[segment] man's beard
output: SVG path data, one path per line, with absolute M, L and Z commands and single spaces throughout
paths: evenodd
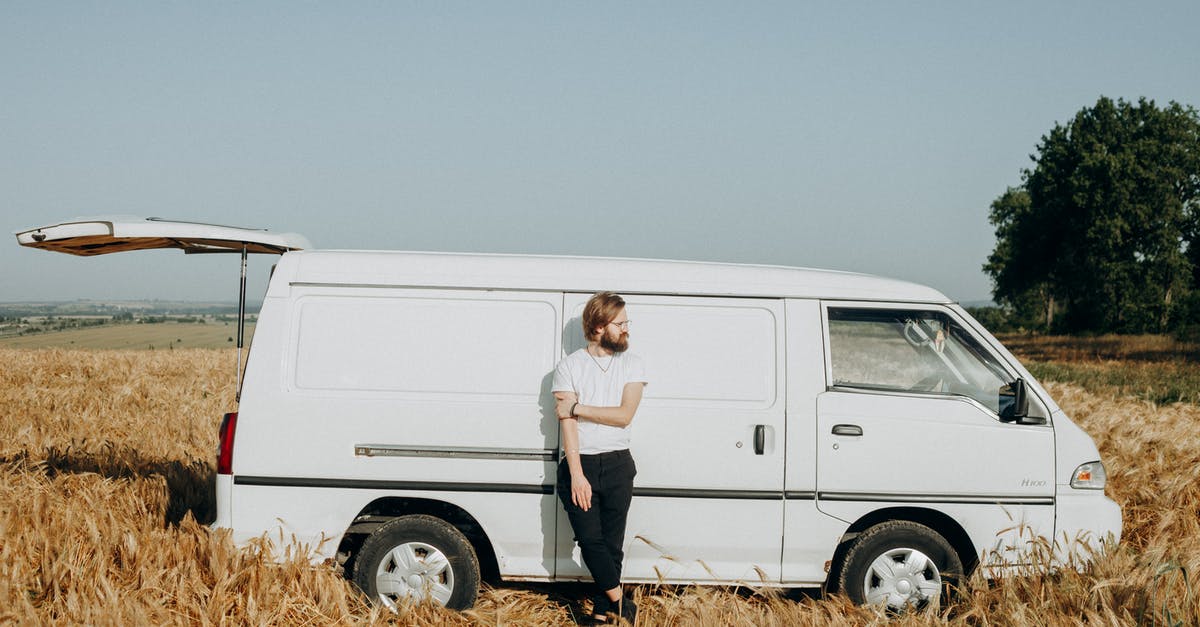
M 619 334 L 615 339 L 607 332 L 600 337 L 600 346 L 615 353 L 623 352 L 628 349 L 629 342 L 627 334 Z

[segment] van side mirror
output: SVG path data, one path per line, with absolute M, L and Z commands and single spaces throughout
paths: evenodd
M 1028 402 L 1026 384 L 1023 378 L 1018 378 L 1000 390 L 1000 419 L 1005 422 L 1014 422 L 1021 421 L 1028 416 Z

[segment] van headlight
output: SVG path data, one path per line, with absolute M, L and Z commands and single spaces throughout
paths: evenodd
M 1093 461 L 1080 465 L 1074 472 L 1070 484 L 1072 488 L 1081 489 L 1104 489 L 1106 484 L 1107 478 L 1106 472 L 1103 464 L 1099 461 Z

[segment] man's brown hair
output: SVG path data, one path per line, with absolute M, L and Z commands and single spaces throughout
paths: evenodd
M 625 302 L 622 297 L 611 291 L 602 291 L 595 294 L 587 301 L 582 314 L 582 325 L 585 336 L 590 342 L 600 335 L 595 331 L 599 327 L 603 327 L 614 320 L 625 306 Z

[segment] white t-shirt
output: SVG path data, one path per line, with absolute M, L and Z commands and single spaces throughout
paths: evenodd
M 644 361 L 640 356 L 626 351 L 607 357 L 594 358 L 584 349 L 579 349 L 561 360 L 556 366 L 552 386 L 552 392 L 575 392 L 581 405 L 605 407 L 620 407 L 624 386 L 631 382 L 647 382 Z M 579 419 L 578 428 L 581 454 L 593 454 L 628 449 L 630 444 L 631 425 L 621 428 Z

